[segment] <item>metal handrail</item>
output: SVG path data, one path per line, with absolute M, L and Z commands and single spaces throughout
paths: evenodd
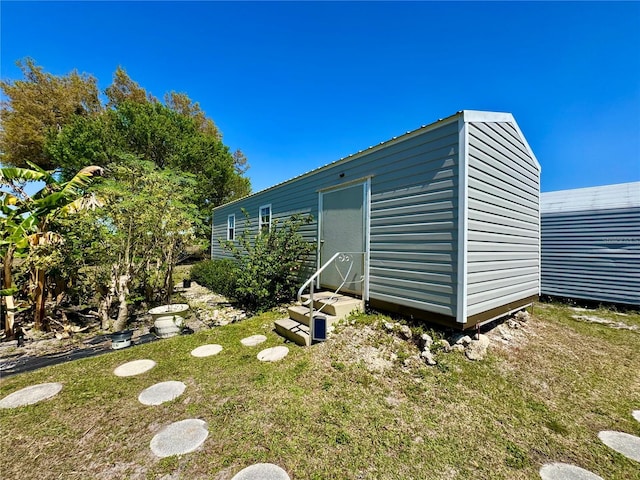
M 309 302 L 309 324 L 311 341 L 313 342 L 314 336 L 314 325 L 313 321 L 314 309 L 314 281 L 328 266 L 341 256 L 360 254 L 364 254 L 366 252 L 337 252 L 321 267 L 302 285 L 298 291 L 297 298 L 298 302 L 302 303 L 302 294 L 307 287 L 310 287 Z M 340 275 L 343 281 L 342 283 L 334 293 L 331 298 L 333 298 L 344 285 L 354 263 L 352 262 L 348 273 L 344 278 Z M 324 308 L 323 306 L 318 312 Z
M 299 289 L 297 294 L 297 298 L 298 302 L 301 302 L 301 298 L 304 291 L 311 283 L 313 281 L 332 263 L 335 259 L 342 255 L 353 254 L 363 254 L 366 252 L 337 252 L 306 281 Z

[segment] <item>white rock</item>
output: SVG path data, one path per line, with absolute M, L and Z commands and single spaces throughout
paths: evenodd
M 400 335 L 405 339 L 407 339 L 407 340 L 412 338 L 412 333 L 410 327 L 406 326 L 407 325 L 402 325 L 399 330 Z
M 489 339 L 486 335 L 480 334 L 478 340 L 472 340 L 465 350 L 465 353 L 468 359 L 473 360 L 482 360 L 486 354 L 488 347 L 490 343 Z
M 506 322 L 506 324 L 509 328 L 514 329 L 518 329 L 520 326 L 520 324 L 516 321 L 512 319 L 508 319 Z
M 383 325 L 384 329 L 390 332 L 394 330 L 394 326 L 392 323 L 388 322 L 384 322 Z
M 451 351 L 451 347 L 450 343 L 445 339 L 441 339 L 443 340 L 440 340 L 440 344 L 442 347 L 445 353 L 447 353 Z
M 426 364 L 432 366 L 437 364 L 431 352 L 427 350 L 425 350 L 420 354 L 421 358 L 425 361 Z
M 421 350 L 424 350 L 430 348 L 433 343 L 433 338 L 429 335 L 425 333 L 423 333 L 420 337 L 419 345 Z
M 530 318 L 530 314 L 525 310 L 521 311 L 520 311 L 515 314 L 515 319 L 520 322 L 527 322 Z
M 454 344 L 451 348 L 451 350 L 460 352 L 464 352 L 465 351 L 465 347 L 461 344 Z

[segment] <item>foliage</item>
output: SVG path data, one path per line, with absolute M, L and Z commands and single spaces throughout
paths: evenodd
M 86 167 L 66 182 L 59 181 L 53 172 L 46 171 L 34 164 L 28 162 L 32 169 L 10 167 L 0 168 L 0 207 L 1 211 L 0 220 L 1 231 L 0 242 L 0 252 L 3 258 L 3 283 L 7 289 L 12 286 L 12 268 L 14 255 L 28 255 L 28 265 L 32 267 L 32 273 L 35 310 L 35 328 L 43 328 L 44 304 L 46 292 L 46 272 L 63 261 L 57 246 L 64 243 L 64 237 L 50 229 L 51 223 L 59 217 L 96 205 L 85 193 L 95 177 L 102 175 L 104 169 L 94 166 Z M 24 183 L 29 181 L 39 181 L 44 183 L 43 188 L 30 196 L 24 189 Z
M 315 250 L 314 245 L 303 238 L 299 231 L 302 225 L 312 222 L 312 216 L 293 215 L 280 226 L 278 220 L 273 221 L 270 230 L 252 234 L 249 214 L 245 210 L 245 229 L 236 242 L 232 241 L 221 242 L 224 248 L 234 256 L 238 265 L 235 291 L 234 296 L 243 307 L 252 311 L 262 311 L 293 299 L 300 280 L 300 275 L 304 260 Z
M 117 162 L 127 154 L 152 162 L 160 168 L 169 168 L 194 175 L 194 187 L 190 193 L 194 203 L 198 205 L 202 222 L 209 223 L 212 209 L 222 203 L 247 195 L 250 191 L 250 182 L 244 175 L 246 168 L 246 159 L 241 152 L 231 153 L 227 146 L 223 144 L 215 128 L 206 126 L 206 118 L 201 111 L 191 112 L 188 116 L 156 102 L 141 103 L 125 100 L 112 109 L 90 118 L 78 117 L 50 138 L 46 146 L 47 152 L 67 174 L 86 164 L 104 165 Z M 187 108 L 180 104 L 181 110 Z
M 217 259 L 213 260 L 205 260 L 193 265 L 190 274 L 191 279 L 211 290 L 227 297 L 233 297 L 235 292 L 236 284 L 236 263 L 230 259 Z
M 112 84 L 104 90 L 108 99 L 107 108 L 115 107 L 127 101 L 143 104 L 149 101 L 154 101 L 153 97 L 149 96 L 145 90 L 136 82 L 129 77 L 124 68 L 119 65 L 114 73 Z
M 105 207 L 93 213 L 93 223 L 99 227 L 95 232 L 95 239 L 83 249 L 95 259 L 96 267 L 103 272 L 95 278 L 103 282 L 96 286 L 105 302 L 101 311 L 104 329 L 108 327 L 108 316 L 112 301 L 118 297 L 118 319 L 114 327 L 117 331 L 123 328 L 128 318 L 127 303 L 133 298 L 141 298 L 153 302 L 170 299 L 172 287 L 172 270 L 181 251 L 195 242 L 194 233 L 198 223 L 197 206 L 189 201 L 193 180 L 191 176 L 168 169 L 159 170 L 154 164 L 129 155 L 121 158 L 107 168 L 107 177 L 98 190 L 98 195 L 105 200 Z
M 96 79 L 91 76 L 74 71 L 65 76 L 56 76 L 45 72 L 32 59 L 28 58 L 17 63 L 26 79 L 13 81 L 4 80 L 0 81 L 0 87 L 7 100 L 2 103 L 0 114 L 2 121 L 0 132 L 0 161 L 5 165 L 12 165 L 26 168 L 28 160 L 45 169 L 54 169 L 57 165 L 44 148 L 45 140 L 51 132 L 57 131 L 76 117 L 85 117 L 101 110 Z M 88 162 L 79 168 L 92 164 Z

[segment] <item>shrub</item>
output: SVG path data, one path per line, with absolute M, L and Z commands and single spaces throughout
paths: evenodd
M 191 279 L 215 292 L 228 297 L 235 297 L 236 263 L 230 259 L 217 259 L 215 260 L 204 260 L 194 265 L 191 270 L 190 275 Z
M 311 222 L 312 216 L 293 215 L 280 225 L 277 219 L 273 221 L 270 230 L 251 235 L 249 216 L 245 211 L 245 229 L 238 239 L 237 244 L 229 241 L 221 242 L 222 246 L 233 255 L 237 262 L 236 281 L 234 296 L 242 307 L 250 311 L 263 311 L 293 299 L 301 280 L 300 274 L 305 258 L 315 250 L 314 244 L 306 241 L 299 232 L 300 227 Z

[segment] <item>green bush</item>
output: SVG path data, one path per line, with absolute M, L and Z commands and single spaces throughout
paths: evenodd
M 194 265 L 191 270 L 190 275 L 191 279 L 215 292 L 228 297 L 234 297 L 236 285 L 236 263 L 230 259 L 218 259 L 214 260 L 204 260 Z
M 221 242 L 224 248 L 233 255 L 237 263 L 235 291 L 233 296 L 242 307 L 250 311 L 263 311 L 293 299 L 301 281 L 301 271 L 305 258 L 315 250 L 314 244 L 306 241 L 299 232 L 300 227 L 313 221 L 311 216 L 294 215 L 279 225 L 278 220 L 273 221 L 270 230 L 251 235 L 249 215 L 245 212 L 246 221 L 243 233 L 239 236 L 237 244 L 229 241 Z

